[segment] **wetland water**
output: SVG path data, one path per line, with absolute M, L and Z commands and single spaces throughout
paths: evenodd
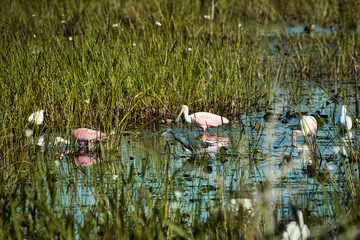
M 269 87 L 271 92 L 270 111 L 284 115 L 280 120 L 264 121 L 264 110 L 237 118 L 221 113 L 230 120 L 230 124 L 211 129 L 204 135 L 201 130 L 184 122 L 164 124 L 151 129 L 129 129 L 121 135 L 112 135 L 108 141 L 99 145 L 93 152 L 80 151 L 76 147 L 69 150 L 64 146 L 60 148 L 47 146 L 37 147 L 31 166 L 38 165 L 35 172 L 29 171 L 28 178 L 20 181 L 30 189 L 18 191 L 28 191 L 29 196 L 36 192 L 34 198 L 45 202 L 54 210 L 50 211 L 60 219 L 69 218 L 76 222 L 75 232 L 81 233 L 91 218 L 99 220 L 94 222 L 107 222 L 113 216 L 121 216 L 126 224 L 144 221 L 140 216 L 152 216 L 161 207 L 157 205 L 166 199 L 164 219 L 181 219 L 180 224 L 191 233 L 191 227 L 200 222 L 208 222 L 217 210 L 238 216 L 240 211 L 256 223 L 260 223 L 263 233 L 271 222 L 274 228 L 278 222 L 291 220 L 290 213 L 291 206 L 295 206 L 303 212 L 305 221 L 314 236 L 322 236 L 337 221 L 335 208 L 345 208 L 349 201 L 348 194 L 354 191 L 350 178 L 358 179 L 358 169 L 356 164 L 349 164 L 355 155 L 353 149 L 358 149 L 358 130 L 354 124 L 351 134 L 341 136 L 334 124 L 340 117 L 342 103 L 346 102 L 349 111 L 353 117 L 356 109 L 354 104 L 355 86 L 338 76 L 337 80 L 325 78 L 326 74 L 321 71 L 314 73 L 311 80 L 301 77 L 292 78 L 288 76 L 280 77 L 274 85 Z M 318 129 L 315 138 L 297 137 L 296 146 L 292 146 L 292 131 L 299 128 L 299 121 L 295 118 L 286 118 L 285 113 L 289 110 L 293 112 L 306 112 L 313 115 L 317 110 L 329 116 L 330 120 L 324 123 L 318 120 Z M 213 143 L 213 146 L 194 154 L 189 153 L 170 135 L 161 136 L 165 128 L 171 128 L 181 137 L 189 136 Z M 271 42 L 268 56 L 275 56 L 275 62 L 280 62 L 284 52 L 278 50 L 284 47 L 289 60 L 295 53 L 277 42 Z M 333 90 L 340 88 L 349 95 L 338 97 L 340 103 L 334 103 L 331 96 L 336 94 Z M 288 34 L 298 34 L 301 28 L 287 28 Z M 315 28 L 315 32 L 331 33 L 332 29 L 323 29 Z M 119 213 L 114 214 L 113 210 L 119 208 Z M 277 35 L 275 30 L 269 37 Z M 174 119 L 179 112 L 173 112 Z M 190 113 L 195 112 L 190 107 Z
M 169 201 L 169 216 L 180 212 L 185 226 L 194 222 L 192 214 L 196 208 L 201 221 L 205 221 L 214 209 L 221 207 L 231 211 L 239 207 L 239 201 L 249 199 L 257 217 L 256 209 L 266 204 L 269 212 L 277 212 L 276 221 L 288 219 L 290 205 L 295 205 L 303 211 L 307 223 L 314 222 L 311 228 L 316 229 L 317 219 L 325 220 L 330 224 L 335 221 L 333 209 L 339 204 L 344 204 L 345 198 L 338 198 L 333 203 L 333 198 L 342 186 L 345 172 L 350 170 L 344 168 L 342 162 L 350 160 L 343 157 L 356 144 L 357 132 L 355 126 L 350 137 L 346 136 L 339 138 L 331 120 L 323 125 L 319 123 L 315 144 L 312 138 L 306 144 L 303 137 L 297 137 L 297 147 L 291 146 L 291 134 L 293 129 L 299 129 L 298 120 L 284 118 L 268 122 L 264 121 L 262 113 L 257 116 L 244 116 L 240 119 L 231 119 L 231 124 L 213 129 L 209 129 L 205 136 L 201 130 L 184 122 L 165 125 L 156 130 L 131 132 L 119 137 L 113 137 L 108 143 L 104 144 L 101 157 L 95 153 L 72 155 L 53 153 L 56 149 L 49 150 L 47 160 L 58 172 L 59 184 L 55 199 L 61 204 L 59 210 L 72 211 L 80 225 L 85 219 L 84 212 L 92 209 L 96 201 L 104 201 L 104 208 L 109 204 L 107 197 L 118 194 L 126 181 L 127 202 L 137 202 L 146 195 L 153 202 L 165 197 L 163 189 L 166 184 L 166 174 L 170 180 L 171 187 L 167 194 Z M 301 111 L 314 114 L 317 109 L 323 114 L 332 115 L 335 105 L 327 94 L 317 86 L 304 82 L 298 86 L 310 93 L 302 97 Z M 214 144 L 205 151 L 192 155 L 169 135 L 162 136 L 163 129 L 171 127 L 179 136 L 192 136 Z M 291 103 L 291 97 L 286 89 L 280 88 L 277 93 L 272 105 L 274 112 L 285 114 Z M 312 144 L 316 145 L 317 158 L 312 158 L 313 154 L 309 150 Z M 99 180 L 107 182 L 105 188 L 97 188 Z M 337 103 L 336 120 L 340 117 L 341 106 Z M 354 112 L 354 104 L 349 102 L 349 111 Z M 358 171 L 355 166 L 351 170 L 355 175 Z M 316 160 L 320 167 L 313 167 Z M 332 86 L 321 86 L 328 89 Z

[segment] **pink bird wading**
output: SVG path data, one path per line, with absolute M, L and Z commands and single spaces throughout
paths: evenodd
M 312 116 L 302 116 L 300 120 L 300 124 L 301 130 L 293 130 L 292 137 L 292 142 L 293 146 L 296 146 L 296 137 L 299 136 L 314 136 L 316 132 L 317 128 L 317 123 L 316 119 Z
M 190 115 L 189 114 L 189 110 L 187 106 L 186 105 L 182 105 L 180 114 L 178 116 L 175 120 L 175 122 L 178 122 L 182 114 L 184 114 L 185 121 L 188 123 L 191 123 L 198 127 L 202 128 L 205 134 L 207 128 L 211 128 L 216 127 L 223 124 L 228 124 L 229 120 L 221 116 L 207 112 L 197 112 Z
M 80 144 L 88 145 L 90 143 L 95 143 L 97 142 L 106 140 L 106 134 L 99 131 L 86 128 L 80 128 L 73 131 L 72 134 L 76 139 L 76 141 Z

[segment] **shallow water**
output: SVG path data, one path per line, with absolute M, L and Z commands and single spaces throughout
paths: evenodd
M 312 158 L 310 148 L 314 139 L 297 138 L 297 147 L 291 145 L 291 131 L 299 128 L 297 119 L 283 119 L 267 122 L 263 119 L 264 111 L 236 119 L 226 116 L 232 121 L 229 125 L 209 130 L 206 136 L 201 130 L 185 123 L 164 125 L 155 131 L 136 131 L 120 136 L 113 136 L 111 140 L 90 154 L 86 152 L 73 154 L 79 148 L 74 148 L 70 151 L 64 147 L 48 148 L 46 156 L 36 156 L 39 162 L 45 159 L 53 168 L 59 181 L 55 199 L 58 211 L 71 211 L 80 223 L 85 221 L 84 212 L 91 211 L 96 201 L 104 201 L 103 205 L 107 207 L 108 200 L 102 198 L 118 194 L 116 187 L 128 188 L 128 202 L 140 199 L 143 192 L 151 196 L 152 201 L 163 197 L 165 175 L 168 174 L 172 186 L 168 196 L 170 209 L 170 215 L 179 209 L 183 215 L 184 224 L 192 224 L 193 218 L 189 217 L 194 209 L 201 209 L 200 219 L 205 221 L 212 209 L 222 206 L 232 211 L 232 200 L 249 199 L 254 207 L 268 201 L 270 212 L 277 212 L 276 220 L 287 219 L 290 206 L 295 205 L 305 212 L 306 222 L 316 222 L 318 218 L 331 224 L 334 220 L 334 209 L 333 198 L 342 187 L 345 170 L 342 165 L 343 158 L 349 145 L 355 146 L 358 133 L 354 126 L 351 138 L 339 138 L 336 129 L 331 121 L 319 127 L 316 136 L 317 159 Z M 311 82 L 304 79 L 281 80 L 281 87 L 274 90 L 271 105 L 271 111 L 285 115 L 286 111 L 315 113 L 316 109 L 331 117 L 335 106 L 327 92 L 340 87 L 346 90 L 350 97 L 346 98 L 350 113 L 355 113 L 353 98 L 355 91 L 354 86 L 344 80 L 320 79 Z M 191 136 L 214 144 L 204 151 L 196 154 L 189 153 L 169 135 L 162 137 L 162 132 L 167 128 L 171 128 L 181 137 Z M 289 89 L 294 86 L 293 81 L 297 81 L 296 87 L 301 97 L 299 103 L 294 102 L 294 97 Z M 299 34 L 304 27 L 287 28 L 289 34 Z M 108 184 L 106 189 L 98 188 L 98 181 L 105 180 Z M 332 29 L 323 29 L 315 28 L 315 33 L 331 33 Z M 335 117 L 335 121 L 340 117 L 341 105 L 337 104 Z M 321 162 L 321 168 L 314 168 L 314 161 Z M 340 197 L 336 203 L 345 204 Z M 354 166 L 353 172 L 357 175 L 358 171 Z M 256 123 L 260 124 L 260 129 L 255 128 Z M 338 189 L 334 189 L 334 183 L 338 184 Z M 169 163 L 167 172 L 165 163 Z M 125 175 L 128 179 L 122 179 Z
M 129 176 L 131 171 L 133 178 L 131 186 L 132 198 L 137 199 L 139 192 L 145 190 L 150 194 L 152 199 L 162 198 L 162 189 L 164 185 L 165 167 L 167 160 L 169 164 L 168 174 L 174 182 L 173 189 L 168 196 L 170 203 L 170 213 L 179 209 L 185 215 L 199 207 L 202 214 L 200 218 L 204 220 L 209 216 L 209 209 L 224 205 L 232 209 L 231 199 L 250 199 L 254 207 L 265 200 L 271 203 L 272 211 L 277 208 L 278 220 L 287 219 L 290 205 L 295 205 L 305 212 L 306 222 L 318 219 L 326 220 L 330 223 L 334 221 L 332 199 L 334 193 L 333 182 L 337 182 L 341 185 L 344 172 L 337 146 L 344 155 L 342 147 L 350 142 L 354 145 L 354 136 L 358 134 L 353 128 L 351 140 L 339 139 L 331 122 L 318 128 L 316 142 L 318 158 L 314 160 L 309 149 L 310 144 L 306 144 L 303 136 L 298 138 L 296 147 L 291 146 L 291 130 L 299 128 L 297 119 L 284 119 L 268 122 L 264 121 L 262 113 L 256 116 L 244 116 L 240 119 L 233 119 L 230 125 L 208 130 L 205 136 L 201 130 L 185 123 L 166 125 L 156 131 L 147 131 L 124 135 L 120 138 L 114 137 L 104 147 L 104 153 L 101 157 L 98 153 L 54 154 L 55 159 L 48 159 L 57 167 L 61 169 L 60 182 L 65 183 L 57 190 L 59 209 L 72 209 L 79 222 L 83 218 L 84 209 L 91 209 L 95 199 L 99 199 L 101 195 L 112 195 L 118 181 L 124 181 L 118 176 Z M 301 110 L 312 114 L 318 109 L 330 116 L 335 104 L 323 104 L 331 99 L 315 86 L 305 86 L 312 93 L 302 98 Z M 184 137 L 189 136 L 213 143 L 215 145 L 202 152 L 192 155 L 169 135 L 162 136 L 163 129 L 170 127 L 175 130 L 178 135 Z M 279 89 L 273 104 L 273 112 L 283 113 L 290 108 L 286 98 L 290 98 L 285 89 Z M 104 177 L 109 183 L 108 189 L 98 192 L 96 181 Z M 68 179 L 76 179 L 75 188 L 69 191 Z M 321 168 L 314 169 L 310 161 L 321 161 Z M 340 107 L 337 107 L 336 119 L 340 118 Z M 184 223 L 191 224 L 193 220 L 184 218 Z M 262 127 L 256 131 L 255 123 L 260 123 Z M 352 103 L 349 103 L 350 112 L 354 112 Z M 324 176 L 328 176 L 331 180 L 324 181 Z M 60 151 L 56 147 L 48 151 Z

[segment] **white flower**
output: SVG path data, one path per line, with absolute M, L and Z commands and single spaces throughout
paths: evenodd
M 38 125 L 39 125 L 43 122 L 44 118 L 44 110 L 40 110 L 42 111 L 38 111 L 33 113 L 29 116 L 28 120 L 30 123 L 34 123 Z
M 88 99 L 84 100 L 85 103 L 88 104 L 90 103 L 90 99 Z
M 242 26 L 242 24 L 240 22 L 238 25 L 238 28 L 241 28 Z
M 207 19 L 211 19 L 210 15 L 204 15 L 204 18 Z
M 69 36 L 68 40 L 69 38 L 69 41 L 71 41 L 73 40 L 72 36 Z
M 159 22 L 157 21 L 156 20 L 155 25 L 159 26 L 163 25 Z
M 118 23 L 116 23 L 112 25 L 113 28 L 117 28 L 119 26 Z
M 192 51 L 192 48 L 188 48 L 188 51 Z
M 25 132 L 25 136 L 27 137 L 31 137 L 33 134 L 33 130 L 31 129 L 26 129 Z
M 334 152 L 339 153 L 341 150 L 339 146 L 335 146 L 334 148 Z
M 179 198 L 183 196 L 181 195 L 183 195 L 181 191 L 175 190 L 174 193 L 175 196 Z
M 131 44 L 134 46 L 136 46 L 136 43 L 134 42 Z
M 43 134 L 39 139 L 37 143 L 38 146 L 45 146 L 45 140 Z
M 32 13 L 32 17 L 35 17 L 37 15 L 33 14 Z
M 67 22 L 64 20 L 62 20 L 61 23 L 63 23 L 63 24 Z
M 60 165 L 60 161 L 59 160 L 55 160 L 55 166 L 59 167 Z
M 116 180 L 119 176 L 114 174 L 113 176 L 113 180 Z
M 33 37 L 36 38 L 36 35 L 34 33 Z
M 330 165 L 326 164 L 326 166 L 329 171 L 333 171 L 334 169 L 334 167 Z
M 170 208 L 175 211 L 176 210 L 180 208 L 180 204 L 177 202 L 173 202 L 170 204 Z
M 69 145 L 69 140 L 66 140 L 61 137 L 56 137 L 54 143 L 54 145 L 56 145 L 60 143 L 63 143 L 67 145 L 68 143 Z

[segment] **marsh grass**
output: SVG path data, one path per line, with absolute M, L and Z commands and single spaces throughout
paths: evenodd
M 247 239 L 276 238 L 281 232 L 275 228 L 278 220 L 284 220 L 283 210 L 291 207 L 289 202 L 278 201 L 274 208 L 271 204 L 273 192 L 284 194 L 273 187 L 278 182 L 261 169 L 261 165 L 270 155 L 260 150 L 262 129 L 255 132 L 242 127 L 234 138 L 230 133 L 229 155 L 216 156 L 212 170 L 217 172 L 216 186 L 203 176 L 208 173 L 197 169 L 209 169 L 208 160 L 191 159 L 188 163 L 203 177 L 199 180 L 189 174 L 172 174 L 177 171 L 172 164 L 178 158 L 167 148 L 165 152 L 160 147 L 164 145 L 161 139 L 144 146 L 131 139 L 134 149 L 143 149 L 140 158 L 130 148 L 120 149 L 122 141 L 127 141 L 126 130 L 142 126 L 159 125 L 160 120 L 174 117 L 182 104 L 188 104 L 192 112 L 207 110 L 236 120 L 243 114 L 250 116 L 271 106 L 280 85 L 285 85 L 291 94 L 290 108 L 298 109 L 303 95 L 314 94 L 298 85 L 316 82 L 320 85 L 324 75 L 328 81 L 345 83 L 343 92 L 350 92 L 354 74 L 354 50 L 358 49 L 359 35 L 354 26 L 359 18 L 359 6 L 352 1 L 305 1 L 216 1 L 214 19 L 205 19 L 204 15 L 211 15 L 211 1 L 64 1 L 60 3 L 5 1 L 0 11 L 0 89 L 1 93 L 0 136 L 0 239 L 44 238 L 48 239 L 101 238 L 243 238 Z M 308 186 L 314 192 L 323 192 L 321 201 L 326 208 L 317 209 L 311 201 L 316 201 L 316 193 L 309 200 L 299 191 L 294 202 L 303 209 L 311 206 L 304 216 L 321 230 L 318 237 L 342 234 L 359 225 L 359 177 L 357 165 L 359 147 L 356 143 L 351 157 L 340 156 L 338 165 L 341 178 L 328 173 L 319 161 L 313 166 L 304 170 L 308 178 L 321 184 Z M 114 129 L 117 137 L 99 146 L 91 156 L 104 162 L 87 166 L 76 165 L 76 154 L 36 146 L 41 134 L 62 133 L 67 138 L 76 127 L 95 128 L 108 133 Z M 235 212 L 227 207 L 231 197 L 250 193 L 254 188 L 260 192 L 254 218 L 242 206 Z M 286 23 L 297 24 L 317 24 L 322 27 L 336 26 L 335 30 L 326 34 L 291 34 L 286 32 Z M 45 122 L 38 127 L 28 123 L 27 119 L 31 112 L 45 109 Z M 184 192 L 187 184 L 191 186 L 191 196 L 176 196 L 177 191 Z M 26 127 L 34 130 L 33 139 L 23 136 Z M 335 133 L 330 135 L 333 145 L 339 144 L 340 136 Z M 280 31 L 267 31 L 274 23 L 281 23 Z M 291 183 L 291 176 L 281 176 L 282 184 Z M 133 129 L 132 137 L 137 140 L 138 134 Z M 228 181 L 232 182 L 230 191 L 225 186 Z

